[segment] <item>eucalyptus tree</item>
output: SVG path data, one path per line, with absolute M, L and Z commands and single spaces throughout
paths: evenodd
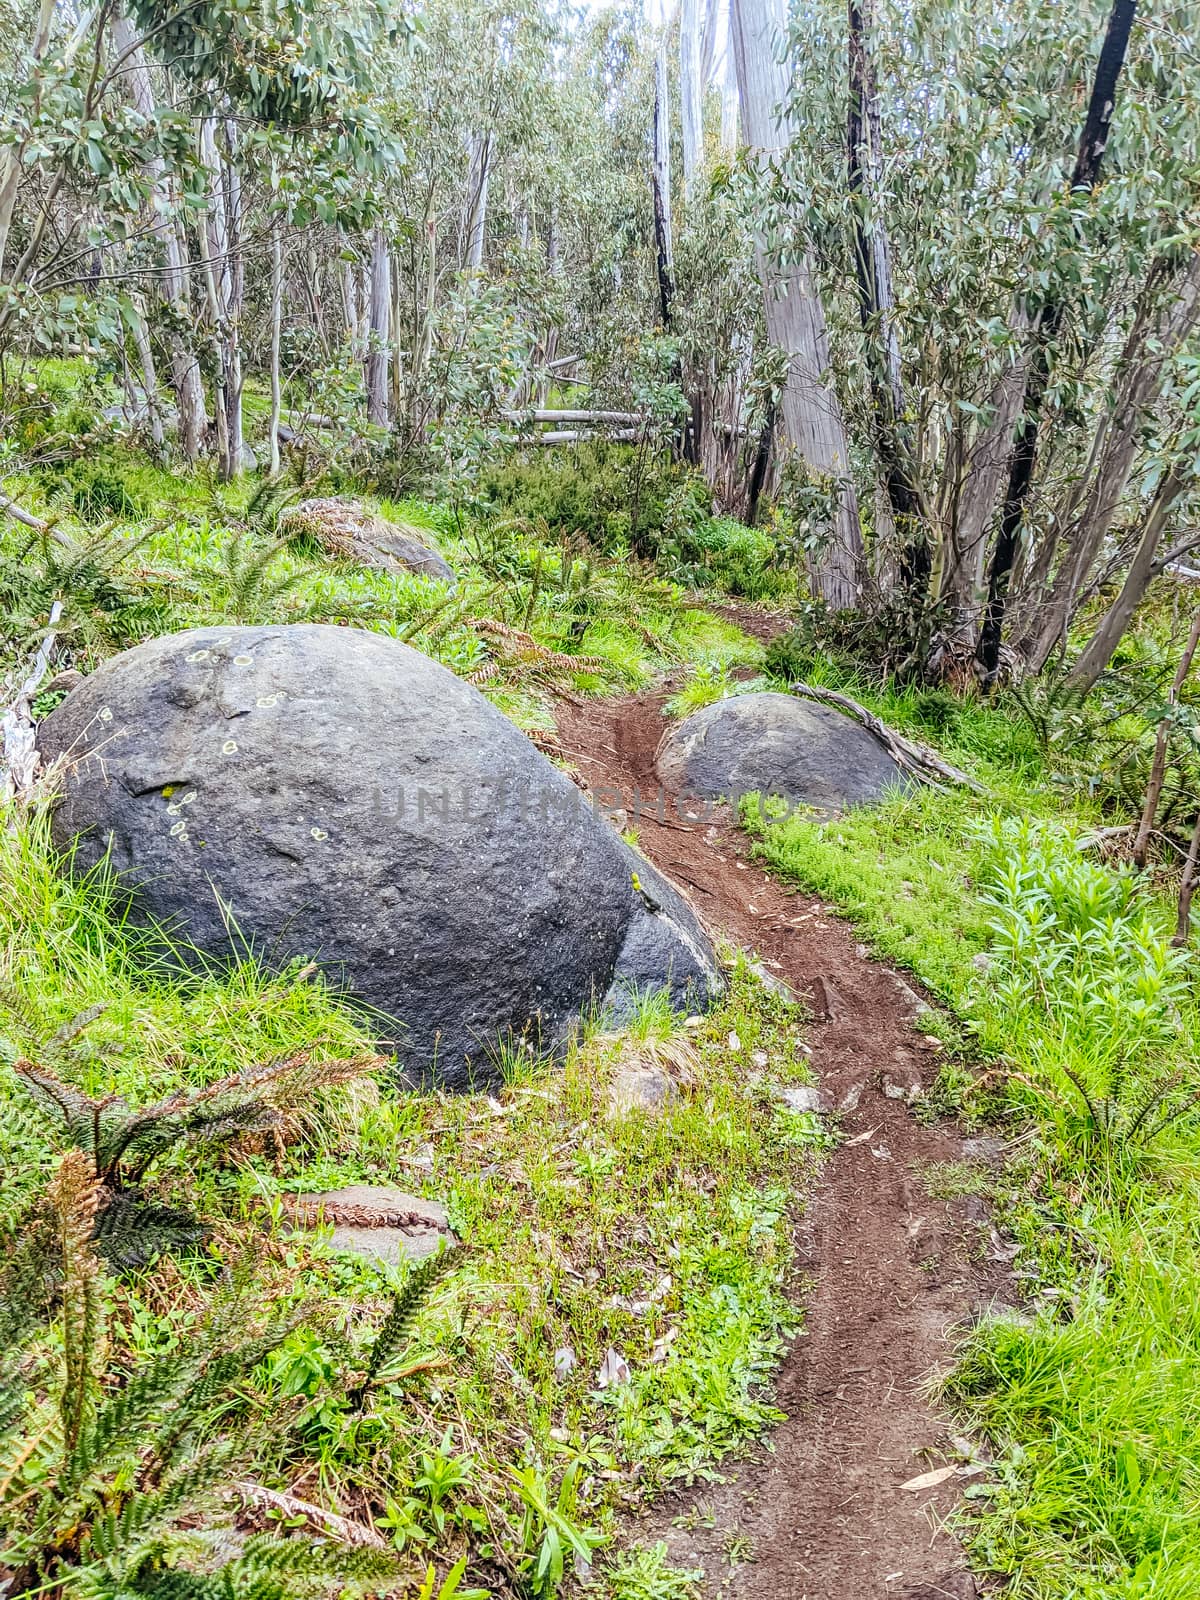
M 863 546 L 856 491 L 852 480 L 849 443 L 839 401 L 827 379 L 830 351 L 823 304 L 814 284 L 814 263 L 805 237 L 791 244 L 783 237 L 787 221 L 770 205 L 764 207 L 758 246 L 768 337 L 787 356 L 788 368 L 781 401 L 781 439 L 827 487 L 829 504 L 827 535 L 809 557 L 813 589 L 835 609 L 856 606 L 861 595 Z M 795 122 L 785 114 L 789 74 L 780 56 L 785 16 L 778 0 L 731 0 L 730 28 L 744 138 L 764 176 L 771 173 L 773 149 L 798 137 Z
M 47 347 L 111 304 L 139 347 L 152 417 L 154 370 L 142 287 L 160 284 L 185 455 L 198 452 L 207 420 L 192 329 L 201 322 L 212 347 L 213 405 L 222 471 L 238 471 L 241 451 L 241 337 L 248 227 L 246 184 L 256 178 L 255 161 L 292 163 L 303 148 L 303 166 L 333 205 L 339 183 L 353 169 L 361 188 L 366 167 L 391 155 L 389 143 L 367 108 L 368 67 L 381 43 L 408 32 L 372 7 L 271 0 L 253 8 L 207 0 L 165 4 L 134 0 L 127 15 L 106 6 L 70 13 L 47 0 L 21 64 L 28 82 L 4 107 L 7 153 L 0 189 L 9 248 L 0 304 L 0 336 Z
M 1159 495 L 1172 453 L 1187 430 L 1185 388 L 1173 376 L 1191 348 L 1191 266 L 1200 234 L 1196 176 L 1200 146 L 1200 79 L 1195 70 L 1194 5 L 1164 0 L 1135 15 L 1131 0 L 1096 0 L 1070 9 L 1030 0 L 988 12 L 958 0 L 815 0 L 794 17 L 789 42 L 791 118 L 774 189 L 777 231 L 807 242 L 828 331 L 831 379 L 840 402 L 860 497 L 883 485 L 889 517 L 871 519 L 872 570 L 887 575 L 878 544 L 911 506 L 932 559 L 908 601 L 912 614 L 926 607 L 937 624 L 929 671 L 992 678 L 998 665 L 1038 670 L 1050 660 L 1100 580 L 1120 582 L 1140 549 L 1132 588 L 1178 546 L 1188 496 Z
M 1006 603 L 1037 462 L 1044 407 L 1050 385 L 1054 348 L 1062 332 L 1068 309 L 1068 288 L 1053 278 L 1048 285 L 1023 298 L 1022 309 L 1031 326 L 1032 348 L 1019 428 L 1014 442 L 989 577 L 987 600 L 975 659 L 986 682 L 994 680 L 998 672 Z M 1069 186 L 1069 206 L 1085 202 L 1101 181 L 1104 155 L 1111 135 L 1113 115 L 1138 0 L 1114 0 L 1098 59 Z M 1086 238 L 1086 224 L 1080 224 L 1080 237 Z

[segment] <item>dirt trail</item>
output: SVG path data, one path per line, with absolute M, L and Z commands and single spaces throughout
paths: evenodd
M 987 1234 L 975 1201 L 947 1203 L 930 1197 L 921 1174 L 935 1163 L 964 1159 L 963 1139 L 951 1126 L 925 1127 L 883 1089 L 930 1085 L 937 1071 L 937 1048 L 920 1032 L 919 999 L 897 975 L 870 958 L 849 927 L 810 896 L 790 893 L 748 859 L 748 840 L 727 823 L 687 827 L 669 813 L 665 824 L 648 811 L 637 820 L 640 844 L 651 861 L 683 888 L 707 924 L 751 951 L 813 1007 L 813 1066 L 832 1105 L 844 1108 L 845 1141 L 830 1157 L 798 1231 L 797 1254 L 807 1280 L 805 1324 L 781 1371 L 777 1398 L 787 1418 L 758 1457 L 731 1468 L 724 1483 L 656 1509 L 640 1538 L 666 1540 L 675 1564 L 706 1569 L 704 1592 L 750 1600 L 964 1600 L 978 1593 L 958 1543 L 941 1527 L 961 1488 L 961 1479 L 918 1493 L 900 1485 L 952 1457 L 945 1424 L 924 1398 L 927 1382 L 949 1359 L 948 1329 L 990 1305 L 995 1295 L 976 1259 Z M 653 756 L 663 729 L 663 693 L 622 701 L 561 707 L 558 736 L 591 787 L 619 790 L 627 807 L 636 792 L 656 793 Z

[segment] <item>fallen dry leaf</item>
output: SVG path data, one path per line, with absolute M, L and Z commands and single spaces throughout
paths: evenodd
M 574 1350 L 567 1345 L 556 1350 L 554 1356 L 554 1364 L 556 1375 L 560 1378 L 565 1378 L 577 1364 L 577 1360 Z
M 952 1465 L 924 1473 L 907 1481 L 900 1486 L 903 1491 L 917 1492 L 937 1486 L 954 1476 L 958 1470 L 956 1466 Z
M 604 1389 L 614 1384 L 630 1382 L 631 1371 L 624 1357 L 613 1348 L 609 1348 L 597 1375 L 597 1388 Z
M 650 1357 L 651 1363 L 657 1364 L 665 1360 L 680 1331 L 677 1326 L 672 1325 L 652 1346 Z
M 845 1141 L 846 1148 L 864 1143 L 870 1140 L 879 1132 L 881 1125 L 877 1125 L 876 1127 L 867 1131 L 861 1133 Z

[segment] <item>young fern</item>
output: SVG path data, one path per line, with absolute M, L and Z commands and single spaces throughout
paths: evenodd
M 180 1090 L 152 1105 L 137 1109 L 117 1093 L 94 1098 L 45 1067 L 21 1059 L 14 1070 L 38 1109 L 55 1125 L 60 1138 L 80 1151 L 87 1163 L 98 1197 L 91 1237 L 108 1263 L 124 1271 L 136 1270 L 161 1253 L 193 1248 L 203 1239 L 203 1225 L 189 1214 L 145 1199 L 140 1188 L 153 1164 L 176 1145 L 195 1139 L 224 1144 L 246 1131 L 274 1125 L 280 1116 L 273 1098 L 302 1099 L 316 1090 L 361 1076 L 379 1066 L 379 1058 L 368 1055 L 330 1062 L 314 1062 L 307 1051 L 255 1066 L 198 1090 Z
M 229 1486 L 289 1424 L 290 1415 L 245 1404 L 257 1368 L 303 1321 L 303 1310 L 262 1319 L 259 1257 L 251 1254 L 238 1262 L 184 1348 L 147 1359 L 126 1375 L 101 1368 L 106 1348 L 98 1267 L 88 1236 L 98 1186 L 83 1154 L 73 1150 L 64 1155 L 46 1200 L 63 1261 L 59 1355 L 22 1372 L 34 1327 L 32 1321 L 0 1353 L 0 1564 L 11 1600 L 51 1593 L 115 1600 L 144 1595 L 152 1600 L 282 1600 L 395 1575 L 395 1562 L 375 1549 L 348 1548 L 329 1533 L 320 1549 L 301 1539 L 260 1536 L 230 1541 Z
M 372 1345 L 362 1381 L 348 1395 L 352 1408 L 359 1410 L 363 1408 L 369 1393 L 379 1376 L 405 1348 L 412 1336 L 417 1318 L 439 1281 L 453 1268 L 460 1264 L 462 1249 L 445 1248 L 410 1268 L 404 1282 L 394 1295 L 391 1308 Z

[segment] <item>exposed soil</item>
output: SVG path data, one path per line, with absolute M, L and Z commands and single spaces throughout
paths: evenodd
M 665 822 L 651 803 L 637 816 L 636 794 L 658 794 L 652 759 L 664 726 L 661 694 L 560 708 L 558 737 L 591 788 L 617 790 L 647 857 L 685 892 L 709 927 L 753 952 L 812 1008 L 813 1069 L 847 1136 L 829 1158 L 798 1227 L 797 1250 L 806 1320 L 778 1378 L 778 1403 L 787 1416 L 759 1455 L 728 1470 L 724 1482 L 654 1509 L 638 1539 L 666 1539 L 675 1565 L 705 1569 L 704 1592 L 760 1600 L 960 1600 L 979 1593 L 959 1544 L 942 1525 L 963 1486 L 959 1478 L 922 1492 L 901 1487 L 915 1476 L 955 1460 L 946 1424 L 926 1398 L 930 1380 L 950 1363 L 950 1329 L 984 1310 L 998 1297 L 999 1281 L 986 1264 L 987 1226 L 978 1201 L 945 1202 L 931 1197 L 921 1176 L 936 1163 L 964 1160 L 964 1140 L 952 1125 L 924 1126 L 893 1093 L 931 1084 L 938 1070 L 937 1046 L 920 1031 L 921 999 L 903 979 L 870 957 L 849 926 L 813 897 L 793 893 L 749 859 L 748 839 L 727 820 L 689 826 L 668 808 Z

